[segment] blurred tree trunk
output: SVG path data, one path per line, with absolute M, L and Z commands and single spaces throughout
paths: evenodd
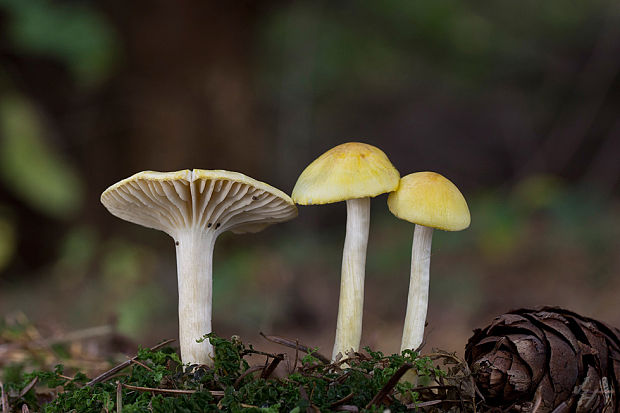
M 255 173 L 259 170 L 260 144 L 256 119 L 254 115 L 250 55 L 256 10 L 250 2 L 212 2 L 201 0 L 179 0 L 175 1 L 156 1 L 110 2 L 110 16 L 117 26 L 125 45 L 126 67 L 117 80 L 114 97 L 121 108 L 122 121 L 127 128 L 128 134 L 119 139 L 127 145 L 126 169 L 150 168 L 168 170 L 192 167 L 242 169 L 249 173 Z
M 99 191 L 119 179 L 141 170 L 150 169 L 164 171 L 191 168 L 236 170 L 261 179 L 267 144 L 256 116 L 252 74 L 253 69 L 252 52 L 254 26 L 259 14 L 257 3 L 252 1 L 230 2 L 214 2 L 199 0 L 121 2 L 114 0 L 103 6 L 119 32 L 124 49 L 120 58 L 121 72 L 116 75 L 113 85 L 102 99 L 103 115 L 95 133 L 98 138 L 88 150 L 87 158 L 94 190 Z M 270 2 L 261 2 L 262 8 Z
M 95 225 L 105 233 L 111 222 L 105 209 L 97 207 L 100 194 L 109 185 L 136 172 L 147 169 L 166 171 L 188 168 L 226 169 L 239 171 L 264 180 L 267 145 L 256 111 L 253 81 L 253 34 L 259 17 L 274 1 L 254 1 L 222 2 L 199 0 L 140 0 L 132 1 L 110 0 L 92 5 L 103 11 L 118 38 L 118 60 L 111 76 L 95 89 L 81 88 L 63 62 L 50 56 L 39 57 L 14 46 L 4 34 L 8 17 L 0 16 L 0 57 L 12 88 L 29 97 L 49 120 L 49 142 L 67 157 L 82 174 L 85 190 L 84 208 L 81 215 L 69 219 L 82 225 Z M 18 231 L 38 242 L 35 246 L 20 241 L 17 254 L 22 256 L 26 267 L 35 268 L 52 260 L 57 248 L 44 244 L 50 239 L 60 240 L 71 224 L 42 216 L 32 218 L 20 212 Z M 47 239 L 29 236 L 39 230 L 42 223 L 49 228 Z M 8 202 L 17 211 L 28 211 L 21 200 L 11 198 Z M 29 251 L 48 251 L 44 256 L 38 252 L 36 257 Z

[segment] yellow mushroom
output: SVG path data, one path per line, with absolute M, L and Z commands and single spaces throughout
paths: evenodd
M 345 242 L 343 252 L 339 306 L 335 342 L 331 359 L 336 360 L 339 355 L 344 356 L 352 350 L 357 352 L 361 341 L 365 266 L 370 217 L 370 198 L 397 189 L 400 175 L 384 153 L 374 146 L 362 143 L 352 142 L 337 146 L 326 152 L 310 164 L 301 174 L 293 190 L 292 200 L 301 205 L 312 205 L 346 201 L 347 207 L 347 218 Z
M 412 248 L 411 273 L 406 315 L 401 345 L 401 351 L 407 349 L 417 350 L 422 343 L 428 305 L 430 260 L 433 228 L 448 231 L 460 231 L 470 226 L 470 213 L 466 202 L 462 194 L 453 183 L 441 175 L 433 172 L 416 172 L 401 178 L 399 188 L 388 196 L 388 206 L 390 211 L 399 218 L 415 224 Z

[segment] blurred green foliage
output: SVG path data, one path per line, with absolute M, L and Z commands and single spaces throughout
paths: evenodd
M 515 250 L 519 244 L 520 238 L 520 234 L 523 229 L 524 217 L 519 215 L 512 203 L 494 193 L 481 194 L 472 200 L 471 204 L 472 214 L 472 223 L 471 230 L 481 253 L 488 259 L 503 260 Z
M 49 131 L 46 127 L 43 116 L 25 97 L 17 95 L 7 95 L 0 98 L 0 170 L 0 177 L 6 186 L 27 203 L 41 212 L 55 218 L 68 218 L 80 210 L 82 201 L 83 183 L 78 174 L 50 141 Z
M 260 254 L 253 250 L 241 250 L 228 251 L 226 258 L 216 257 L 214 261 L 213 278 L 213 287 L 214 291 L 213 300 L 214 318 L 228 322 L 235 320 L 244 320 L 244 323 L 260 325 L 271 313 L 269 303 L 256 294 L 258 289 L 258 281 L 255 276 L 264 262 Z
M 117 326 L 120 332 L 134 339 L 143 336 L 145 332 L 149 330 L 159 317 L 166 316 L 163 312 L 167 310 L 170 303 L 176 303 L 175 294 L 170 295 L 165 293 L 161 285 L 152 282 L 151 278 L 155 270 L 156 257 L 153 251 L 145 247 L 134 244 L 124 240 L 112 240 L 102 247 L 104 253 L 101 263 L 101 287 L 103 295 L 114 302 L 114 313 L 117 319 Z M 170 278 L 175 278 L 174 274 L 170 274 Z
M 564 183 L 558 178 L 552 175 L 540 174 L 535 174 L 526 177 L 516 184 L 512 191 L 513 204 L 525 214 L 535 212 L 550 207 L 558 202 L 558 198 L 565 194 L 567 189 Z
M 99 241 L 97 235 L 97 231 L 93 228 L 88 226 L 82 225 L 69 230 L 60 244 L 58 263 L 59 269 L 66 272 L 82 272 L 86 271 L 91 263 L 96 257 L 97 250 L 99 247 Z
M 118 47 L 114 31 L 99 12 L 94 7 L 89 7 L 88 2 L 59 2 L 47 0 L 0 0 L 0 8 L 8 12 L 9 18 L 8 33 L 10 40 L 17 49 L 27 53 L 55 58 L 66 64 L 79 83 L 85 86 L 96 85 L 108 75 L 113 66 Z
M 84 184 L 83 180 L 61 152 L 56 142 L 58 131 L 46 118 L 45 113 L 28 97 L 22 94 L 14 87 L 3 69 L 4 62 L 0 61 L 1 84 L 3 95 L 0 99 L 0 178 L 6 188 L 31 207 L 53 219 L 71 219 L 82 207 Z M 6 32 L 6 46 L 11 47 L 16 54 L 31 55 L 53 59 L 68 68 L 78 86 L 89 88 L 97 86 L 111 73 L 118 51 L 118 43 L 114 31 L 99 11 L 86 2 L 59 2 L 47 0 L 0 0 L 0 11 L 3 16 L 3 36 Z M 16 240 L 15 233 L 18 229 L 11 213 L 4 210 L 0 212 L 0 271 L 10 263 L 16 250 Z
M 533 71 L 544 70 L 551 46 L 591 38 L 591 33 L 599 27 L 590 23 L 598 21 L 610 5 L 606 0 L 568 3 L 558 0 L 541 3 L 531 0 L 521 2 L 467 3 L 452 1 L 412 1 L 394 0 L 382 1 L 362 0 L 354 4 L 302 1 L 277 9 L 261 27 L 260 40 L 262 75 L 271 90 L 280 90 L 283 82 L 290 87 L 311 89 L 314 96 L 320 97 L 344 91 L 371 93 L 375 91 L 397 90 L 407 84 L 417 84 L 421 78 L 429 81 L 441 77 L 452 84 L 438 84 L 437 87 L 474 87 L 478 90 L 482 81 L 499 80 L 498 76 L 519 73 L 526 79 Z

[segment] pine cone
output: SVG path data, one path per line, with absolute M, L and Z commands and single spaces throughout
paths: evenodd
M 537 310 L 525 309 L 515 310 L 495 318 L 487 328 L 475 330 L 466 347 L 465 357 L 471 369 L 478 388 L 488 406 L 501 407 L 502 411 L 519 412 L 531 412 L 620 413 L 620 403 L 617 396 L 620 377 L 620 331 L 603 323 L 560 308 L 545 307 Z

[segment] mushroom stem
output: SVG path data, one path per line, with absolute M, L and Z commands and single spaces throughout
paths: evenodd
M 417 350 L 423 342 L 423 337 L 428 305 L 429 289 L 429 277 L 433 228 L 415 224 L 412 248 L 411 273 L 406 314 L 401 345 L 401 352 L 406 349 Z
M 208 339 L 199 343 L 196 341 L 212 331 L 212 260 L 214 246 L 217 234 L 211 231 L 206 232 L 196 227 L 179 232 L 175 239 L 177 254 L 178 287 L 179 297 L 179 338 L 181 357 L 184 363 L 213 366 L 213 348 Z
M 335 343 L 333 349 L 332 360 L 336 359 L 339 353 L 345 356 L 351 350 L 358 351 L 361 339 L 364 292 L 365 264 L 370 220 L 370 197 L 355 199 L 346 200 L 347 208 L 347 222 L 342 264 L 340 294 Z

